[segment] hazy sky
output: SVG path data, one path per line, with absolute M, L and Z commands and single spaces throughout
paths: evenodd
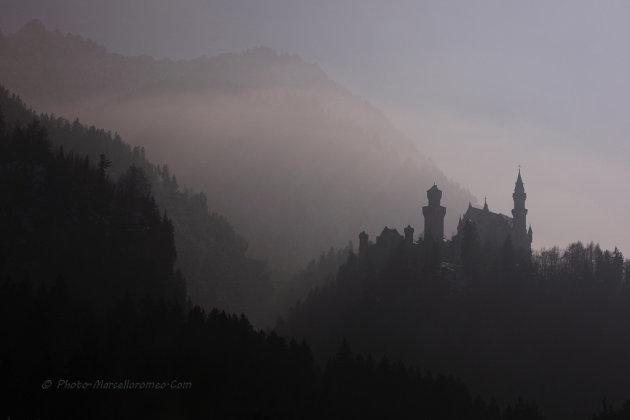
M 509 213 L 517 165 L 521 165 L 528 197 L 529 219 L 534 229 L 534 247 L 563 245 L 576 240 L 593 240 L 608 248 L 617 245 L 630 256 L 630 192 L 626 184 L 630 177 L 629 107 L 630 103 L 630 1 L 585 2 L 577 1 L 468 1 L 274 0 L 177 0 L 98 0 L 0 0 L 0 29 L 12 33 L 29 20 L 37 17 L 49 28 L 79 34 L 106 46 L 111 51 L 126 54 L 146 54 L 158 57 L 185 58 L 239 51 L 261 45 L 296 54 L 320 64 L 332 77 L 385 111 L 446 173 L 480 198 L 487 194 L 490 209 Z M 447 209 L 459 213 L 466 209 Z

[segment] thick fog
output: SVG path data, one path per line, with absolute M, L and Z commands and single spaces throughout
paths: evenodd
M 0 418 L 89 417 L 107 407 L 107 417 L 170 418 L 304 418 L 613 419 L 630 418 L 630 334 L 630 258 L 629 198 L 625 182 L 630 176 L 627 111 L 630 107 L 629 3 L 322 0 L 109 0 L 0 0 L 0 318 L 1 394 L 7 396 Z M 97 384 L 143 384 L 134 395 Z M 168 380 L 187 387 L 150 387 Z
M 31 21 L 15 33 L 0 38 L 0 80 L 35 108 L 119 132 L 125 141 L 144 147 L 150 160 L 169 165 L 184 189 L 190 188 L 207 193 L 209 208 L 226 217 L 250 244 L 250 255 L 267 260 L 274 268 L 295 270 L 331 247 L 344 248 L 364 230 L 375 236 L 386 226 L 402 227 L 412 225 L 420 235 L 423 222 L 420 210 L 428 187 L 436 182 L 445 190 L 444 204 L 452 209 L 463 209 L 475 198 L 449 179 L 374 107 L 330 79 L 316 64 L 308 63 L 294 55 L 279 54 L 268 48 L 256 48 L 241 54 L 221 54 L 217 58 L 177 61 L 116 55 L 82 37 L 47 30 L 40 21 Z M 459 214 L 450 211 L 446 218 L 447 233 L 454 231 Z
M 630 226 L 625 222 L 630 206 L 623 182 L 629 178 L 626 112 L 630 95 L 627 79 L 630 61 L 626 42 L 630 34 L 627 24 L 630 8 L 626 2 L 535 2 L 521 3 L 491 2 L 436 2 L 314 1 L 213 1 L 191 0 L 175 3 L 164 1 L 2 1 L 1 29 L 11 33 L 32 18 L 40 18 L 47 27 L 83 35 L 121 54 L 149 54 L 157 57 L 188 58 L 225 52 L 238 52 L 257 45 L 271 46 L 282 52 L 296 53 L 320 65 L 331 77 L 383 110 L 447 175 L 464 186 L 480 199 L 487 195 L 490 209 L 509 214 L 514 179 L 518 165 L 522 166 L 535 247 L 562 245 L 575 240 L 593 240 L 607 247 L 617 246 L 630 253 Z

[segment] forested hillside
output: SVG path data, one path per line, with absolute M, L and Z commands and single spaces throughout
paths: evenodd
M 312 260 L 305 268 L 285 279 L 281 279 L 276 283 L 274 303 L 275 315 L 280 316 L 284 315 L 289 309 L 292 306 L 306 298 L 309 293 L 317 289 L 334 283 L 339 267 L 346 263 L 348 256 L 354 251 L 351 243 L 343 249 L 337 250 L 331 248 L 326 252 L 321 254 L 318 258 Z
M 194 303 L 207 308 L 218 307 L 228 311 L 245 312 L 257 323 L 268 323 L 271 315 L 272 295 L 272 285 L 266 265 L 246 256 L 247 242 L 237 234 L 224 217 L 209 211 L 205 195 L 180 188 L 175 175 L 171 174 L 167 166 L 157 166 L 146 159 L 143 149 L 126 144 L 119 136 L 93 127 L 85 127 L 77 121 L 72 123 L 64 119 L 44 114 L 37 117 L 41 128 L 47 132 L 50 143 L 56 148 L 61 148 L 67 154 L 72 154 L 87 167 L 90 163 L 94 166 L 106 162 L 103 172 L 109 179 L 116 180 L 128 172 L 132 166 L 142 171 L 143 178 L 151 190 L 161 214 L 166 214 L 171 220 L 176 249 L 176 264 L 186 278 L 188 293 Z M 2 87 L 0 93 L 0 105 L 5 121 L 31 121 L 36 115 L 17 98 Z
M 345 336 L 359 351 L 399 358 L 405 362 L 461 376 L 476 388 L 507 401 L 520 395 L 538 401 L 546 414 L 554 418 L 585 418 L 600 406 L 602 397 L 607 396 L 610 405 L 620 406 L 630 386 L 630 371 L 627 361 L 627 351 L 630 347 L 630 264 L 618 250 L 607 251 L 594 244 L 575 243 L 563 250 L 556 248 L 539 252 L 530 257 L 516 251 L 509 240 L 501 246 L 480 243 L 474 231 L 454 250 L 451 242 L 440 248 L 426 243 L 408 244 L 386 229 L 368 254 L 351 255 L 339 271 L 335 282 L 320 288 L 294 307 L 278 325 L 280 333 L 309 340 L 316 355 L 323 358 L 334 352 L 337 341 Z
M 363 418 L 521 419 L 541 419 L 536 404 L 519 402 L 502 412 L 495 401 L 473 396 L 462 382 L 450 376 L 425 374 L 396 362 L 353 354 L 345 342 L 324 367 L 316 367 L 308 345 L 254 330 L 246 319 L 214 310 L 208 313 L 197 307 L 189 309 L 181 276 L 174 269 L 175 251 L 171 221 L 159 213 L 143 170 L 132 165 L 115 183 L 107 176 L 108 162 L 104 157 L 94 166 L 87 159 L 52 147 L 38 121 L 26 125 L 10 124 L 8 129 L 0 113 L 0 296 L 0 378 L 4 403 L 0 409 L 2 418 L 272 418 L 276 419 Z
M 518 2 L 311 0 L 200 1 L 144 0 L 0 0 L 0 419 L 114 419 L 343 420 L 354 419 L 489 420 L 630 420 L 630 258 L 629 197 L 620 181 L 630 178 L 628 127 L 630 55 L 623 40 L 630 39 L 630 2 Z M 486 196 L 480 206 L 471 191 Z
M 31 22 L 15 33 L 0 36 L 0 82 L 40 111 L 62 115 L 119 132 L 129 144 L 146 148 L 152 161 L 167 164 L 183 184 L 206 194 L 213 210 L 226 216 L 250 244 L 251 255 L 269 262 L 275 268 L 296 272 L 330 246 L 340 249 L 362 229 L 374 232 L 387 223 L 420 227 L 422 222 L 420 209 L 426 188 L 436 182 L 443 188 L 447 208 L 446 231 L 454 232 L 458 214 L 474 198 L 444 174 L 376 108 L 333 81 L 315 64 L 307 63 L 296 55 L 280 54 L 268 48 L 258 48 L 242 53 L 185 61 L 155 60 L 149 57 L 126 57 L 108 52 L 102 47 L 80 37 L 46 30 L 40 22 Z
M 45 131 L 36 121 L 27 126 L 17 126 L 4 136 L 0 145 L 0 196 L 2 200 L 0 211 L 0 267 L 4 278 L 25 279 L 45 286 L 61 282 L 76 295 L 92 301 L 110 301 L 128 296 L 139 298 L 148 295 L 183 305 L 186 297 L 184 280 L 174 266 L 176 252 L 173 237 L 173 227 L 169 219 L 160 213 L 150 192 L 150 187 L 141 168 L 131 167 L 114 183 L 107 178 L 103 160 L 98 168 L 93 168 L 85 157 L 67 155 L 60 149 L 53 155 Z
M 124 300 L 109 307 L 104 316 L 95 316 L 91 305 L 72 297 L 61 284 L 44 289 L 25 281 L 0 280 L 0 313 L 5 320 L 8 315 L 16 322 L 0 324 L 0 332 L 8 345 L 0 348 L 0 372 L 4 380 L 0 386 L 6 401 L 0 409 L 0 415 L 7 418 L 135 418 L 308 419 L 404 419 L 427 418 L 458 420 L 539 420 L 543 418 L 536 404 L 519 400 L 503 411 L 494 399 L 475 397 L 463 383 L 454 377 L 423 372 L 389 360 L 353 353 L 344 341 L 325 366 L 315 365 L 308 344 L 285 340 L 274 333 L 256 332 L 245 318 L 214 311 L 206 313 L 198 307 L 190 310 L 146 299 L 140 301 Z

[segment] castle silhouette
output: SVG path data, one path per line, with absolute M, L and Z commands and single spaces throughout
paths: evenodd
M 512 211 L 512 217 L 499 213 L 490 212 L 486 199 L 482 209 L 473 207 L 470 202 L 464 215 L 460 218 L 457 228 L 457 236 L 461 236 L 466 223 L 474 223 L 481 243 L 491 243 L 497 245 L 503 244 L 509 237 L 515 248 L 530 250 L 533 234 L 531 226 L 527 230 L 526 217 L 528 211 L 525 207 L 526 195 L 520 171 L 519 169 L 514 191 L 512 195 L 514 203 Z M 444 240 L 444 217 L 447 209 L 439 204 L 443 193 L 434 185 L 427 191 L 428 205 L 423 207 L 425 240 L 430 239 L 440 241 Z
M 453 242 L 460 242 L 466 223 L 473 223 L 476 229 L 478 237 L 480 243 L 501 246 L 509 239 L 516 250 L 530 251 L 533 234 L 531 226 L 527 229 L 526 218 L 528 211 L 525 207 L 525 202 L 527 197 L 519 168 L 518 174 L 513 195 L 514 207 L 512 211 L 512 217 L 499 213 L 490 212 L 486 199 L 483 208 L 475 208 L 470 202 L 465 214 L 458 220 L 457 233 L 453 238 Z M 424 219 L 424 242 L 444 243 L 444 219 L 447 208 L 441 205 L 442 191 L 434 184 L 427 192 L 428 205 L 422 208 Z M 387 248 L 394 247 L 401 242 L 410 247 L 413 243 L 414 229 L 409 225 L 404 230 L 404 239 L 396 229 L 385 227 L 378 237 L 375 244 L 377 248 Z M 367 233 L 361 232 L 359 236 L 359 255 L 366 255 L 371 244 Z

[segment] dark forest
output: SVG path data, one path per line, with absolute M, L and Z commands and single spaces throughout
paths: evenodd
M 551 222 L 527 224 L 546 218 L 535 205 L 536 168 L 514 164 L 514 174 L 493 174 L 492 181 L 510 177 L 511 216 L 495 212 L 446 174 L 375 107 L 330 78 L 320 67 L 293 55 L 258 46 L 245 52 L 177 61 L 116 54 L 80 36 L 50 31 L 34 20 L 14 34 L 0 33 L 0 338 L 0 418 L 22 419 L 75 418 L 253 419 L 630 420 L 630 262 L 619 248 L 576 231 L 574 241 L 547 247 Z M 584 226 L 605 226 L 601 217 L 594 215 Z M 600 207 L 595 196 L 585 207 Z
M 308 343 L 285 339 L 272 332 L 255 331 L 245 316 L 229 315 L 216 309 L 208 312 L 186 300 L 186 286 L 181 273 L 175 269 L 175 242 L 172 223 L 165 212 L 161 215 L 143 169 L 132 165 L 114 183 L 107 174 L 112 161 L 104 155 L 93 165 L 88 157 L 65 154 L 62 146 L 53 147 L 40 121 L 7 123 L 3 112 L 0 169 L 3 201 L 2 280 L 2 335 L 10 345 L 2 348 L 3 393 L 8 396 L 3 413 L 10 417 L 131 418 L 136 417 L 249 418 L 414 418 L 421 414 L 435 418 L 540 418 L 536 404 L 519 400 L 502 412 L 494 399 L 476 398 L 458 378 L 418 370 L 388 359 L 353 353 L 345 340 L 339 341 L 337 351 L 323 364 L 316 364 Z M 153 378 L 173 378 L 179 388 L 158 396 L 158 391 L 140 391 L 131 400 L 121 392 L 102 393 L 95 389 L 73 392 L 94 377 L 133 377 L 148 381 Z M 5 100 L 21 103 L 5 91 Z

